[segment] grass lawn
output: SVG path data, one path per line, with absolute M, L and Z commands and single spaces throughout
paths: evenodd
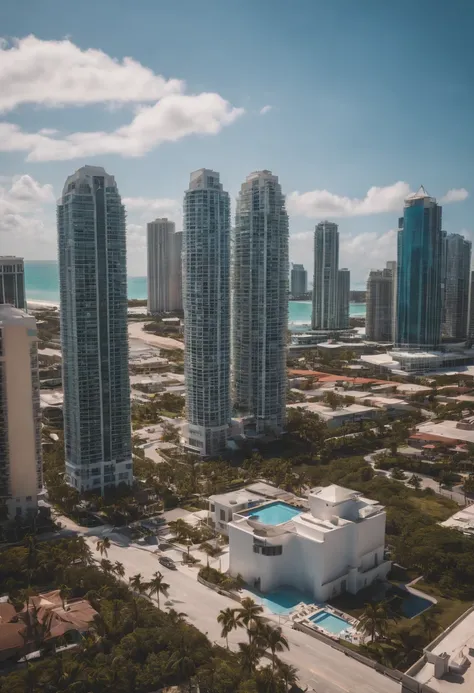
M 460 506 L 455 501 L 439 496 L 434 496 L 414 495 L 409 498 L 414 507 L 437 522 L 444 521 L 452 515 L 460 510 Z

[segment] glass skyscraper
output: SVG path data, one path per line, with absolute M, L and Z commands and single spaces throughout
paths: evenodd
M 441 225 L 442 209 L 423 187 L 405 200 L 403 223 L 399 223 L 398 246 L 397 300 L 397 323 L 396 348 L 415 350 L 435 349 L 439 346 L 441 339 L 442 297 L 442 260 L 443 250 Z
M 125 210 L 114 178 L 101 167 L 85 166 L 74 173 L 66 181 L 57 211 L 59 259 L 61 336 L 63 365 L 65 453 L 66 459 L 66 480 L 77 489 L 103 492 L 105 487 L 132 482 L 130 407 L 130 390 L 128 368 L 126 249 Z
M 286 348 L 288 324 L 288 217 L 285 206 L 285 200 L 277 176 L 266 170 L 251 173 L 242 185 L 237 201 L 236 220 L 232 248 L 232 383 L 234 406 L 239 413 L 250 416 L 257 432 L 279 434 L 285 426 L 287 377 L 286 372 Z

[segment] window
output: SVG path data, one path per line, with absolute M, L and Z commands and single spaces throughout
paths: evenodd
M 215 512 L 215 506 L 216 505 L 212 504 L 210 506 L 210 512 Z
M 220 512 L 220 520 L 225 522 L 226 520 L 226 514 L 225 510 L 221 509 Z
M 256 544 L 254 544 L 253 549 L 254 553 L 255 553 L 267 556 L 277 556 L 282 555 L 282 545 L 272 546 L 267 546 Z
M 27 502 L 31 502 L 32 500 L 32 496 L 27 496 L 26 499 Z

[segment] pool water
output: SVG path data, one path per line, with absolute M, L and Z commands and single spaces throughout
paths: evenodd
M 302 510 L 294 507 L 281 501 L 276 501 L 248 513 L 248 517 L 267 525 L 278 525 L 287 522 L 303 512 Z
M 296 606 L 302 602 L 306 604 L 314 604 L 314 598 L 297 590 L 290 588 L 282 588 L 276 591 L 263 594 L 255 590 L 247 588 L 255 596 L 255 600 L 274 614 L 279 615 L 285 615 L 291 613 Z
M 433 602 L 429 600 L 425 599 L 420 596 L 408 593 L 407 597 L 402 600 L 401 610 L 403 614 L 406 618 L 413 618 L 432 606 L 433 606 Z
M 339 635 L 344 630 L 351 627 L 350 623 L 344 619 L 325 611 L 322 611 L 310 618 L 311 621 L 323 629 L 334 635 Z

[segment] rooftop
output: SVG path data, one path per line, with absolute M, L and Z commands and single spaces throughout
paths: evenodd
M 421 424 L 417 427 L 417 432 L 423 434 L 428 434 L 432 436 L 438 436 L 441 438 L 449 439 L 449 441 L 462 441 L 472 443 L 474 443 L 474 430 L 466 429 L 457 427 L 458 421 L 450 420 L 445 420 L 441 422 L 428 422 Z
M 360 497 L 362 493 L 334 484 L 324 487 L 317 487 L 311 490 L 311 495 L 316 495 L 321 499 L 331 503 L 339 503 Z
M 474 504 L 473 504 L 462 509 L 440 524 L 445 527 L 448 527 L 458 529 L 469 534 L 474 533 Z

